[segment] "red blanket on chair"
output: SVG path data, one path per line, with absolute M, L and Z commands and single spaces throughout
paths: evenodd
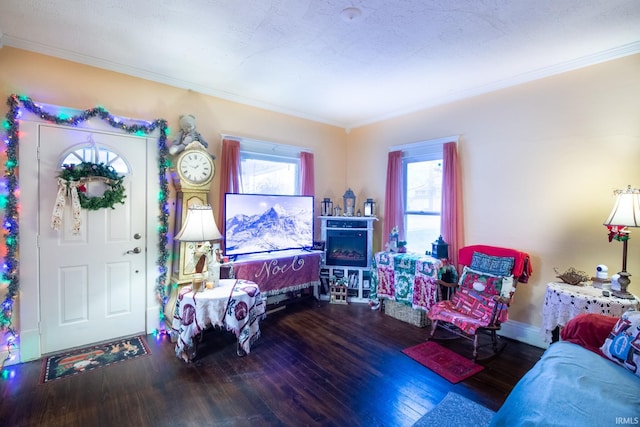
M 458 262 L 462 265 L 470 266 L 474 252 L 479 252 L 490 256 L 509 257 L 514 257 L 513 276 L 521 283 L 527 283 L 529 278 L 533 272 L 528 254 L 513 249 L 498 247 L 483 245 L 474 245 L 464 247 L 459 250 L 459 257 Z

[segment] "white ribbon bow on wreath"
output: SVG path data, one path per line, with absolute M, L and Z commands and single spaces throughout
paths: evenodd
M 92 210 L 107 208 L 115 209 L 115 204 L 124 204 L 126 190 L 123 184 L 123 177 L 118 174 L 112 166 L 87 162 L 83 162 L 75 165 L 65 165 L 58 176 L 58 191 L 52 214 L 51 226 L 55 231 L 61 228 L 67 196 L 71 196 L 71 206 L 73 219 L 72 230 L 73 235 L 80 234 L 81 221 L 80 214 L 81 208 Z M 101 196 L 87 196 L 85 184 L 95 180 L 103 182 L 108 187 Z
M 59 230 L 61 226 L 64 213 L 64 209 L 66 202 L 66 197 L 70 192 L 71 200 L 71 205 L 73 222 L 72 227 L 72 234 L 76 235 L 80 233 L 81 220 L 80 215 L 80 211 L 81 207 L 79 199 L 77 187 L 82 184 L 80 181 L 68 181 L 58 177 L 58 191 L 52 215 L 51 226 L 54 230 Z

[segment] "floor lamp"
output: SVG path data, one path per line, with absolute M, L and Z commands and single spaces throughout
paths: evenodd
M 627 267 L 627 253 L 629 236 L 630 230 L 627 228 L 632 227 L 636 228 L 640 226 L 640 190 L 632 188 L 630 185 L 624 190 L 615 190 L 616 200 L 613 209 L 604 224 L 609 229 L 609 241 L 616 240 L 623 242 L 623 248 L 622 271 L 618 272 L 619 276 L 618 282 L 620 286 L 619 290 L 613 288 L 614 286 L 612 282 L 612 294 L 618 297 L 628 299 L 635 299 L 634 295 L 628 292 L 627 288 L 630 283 L 629 274 L 626 269 Z

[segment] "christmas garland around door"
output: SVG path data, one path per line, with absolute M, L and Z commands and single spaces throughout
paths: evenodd
M 64 165 L 62 170 L 58 175 L 58 192 L 52 216 L 51 227 L 56 230 L 60 229 L 67 195 L 71 197 L 71 204 L 73 219 L 72 234 L 80 234 L 80 208 L 91 210 L 98 210 L 104 208 L 115 209 L 115 204 L 123 204 L 126 197 L 123 177 L 116 172 L 113 167 L 102 163 L 82 162 L 74 165 Z M 104 182 L 108 187 L 101 196 L 88 196 L 86 183 L 96 180 Z
M 4 332 L 7 336 L 4 348 L 7 357 L 0 361 L 0 372 L 6 374 L 4 363 L 15 358 L 11 350 L 17 347 L 17 333 L 13 325 L 13 306 L 20 289 L 19 260 L 18 251 L 20 234 L 18 217 L 19 211 L 19 200 L 18 157 L 20 117 L 25 112 L 33 113 L 41 119 L 58 125 L 77 126 L 92 119 L 101 120 L 116 129 L 137 136 L 148 136 L 157 130 L 159 133 L 157 145 L 157 162 L 159 186 L 158 200 L 158 247 L 156 291 L 160 305 L 158 310 L 161 328 L 155 333 L 166 333 L 164 326 L 164 308 L 168 301 L 167 286 L 169 252 L 168 247 L 169 241 L 168 236 L 170 212 L 168 203 L 169 187 L 167 171 L 171 164 L 168 158 L 167 136 L 169 132 L 166 119 L 158 119 L 148 122 L 131 122 L 125 121 L 99 106 L 75 112 L 71 116 L 67 111 L 53 112 L 51 107 L 40 105 L 27 96 L 12 94 L 7 99 L 8 110 L 1 129 L 6 155 L 4 178 L 0 184 L 0 211 L 2 215 L 4 247 L 0 244 L 0 249 L 4 250 L 3 267 L 0 271 L 0 286 L 7 291 L 0 300 L 0 332 Z

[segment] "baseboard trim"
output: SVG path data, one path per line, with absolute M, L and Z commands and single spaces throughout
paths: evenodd
M 509 320 L 501 325 L 499 335 L 512 339 L 537 347 L 545 349 L 550 345 L 545 342 L 541 334 L 541 329 L 528 324 L 512 320 Z
M 166 324 L 161 320 L 160 313 L 160 305 L 154 305 L 156 306 L 146 308 L 146 333 L 149 334 L 155 333 L 157 331 L 165 329 L 170 328 L 170 325 Z
M 33 330 L 21 330 L 19 338 L 19 348 L 12 349 L 11 352 L 13 355 L 20 354 L 14 360 L 5 364 L 21 363 L 36 360 L 41 357 L 40 336 L 39 330 L 35 329 Z M 1 357 L 6 357 L 6 350 Z
M 265 313 L 266 313 L 267 316 L 274 314 L 278 312 L 286 309 L 286 305 L 280 305 L 282 306 L 277 306 L 274 308 L 267 309 Z

